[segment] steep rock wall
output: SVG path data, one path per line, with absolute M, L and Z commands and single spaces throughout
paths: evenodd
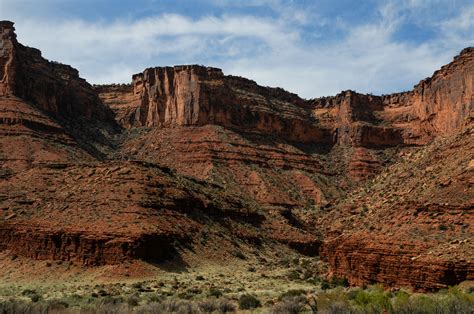
M 184 66 L 150 68 L 133 76 L 131 91 L 119 90 L 113 86 L 97 86 L 96 88 L 104 102 L 108 104 L 118 114 L 120 123 L 125 127 L 159 127 L 219 125 L 250 133 L 271 134 L 291 141 L 319 143 L 329 145 L 333 144 L 332 130 L 319 125 L 311 116 L 311 112 L 305 101 L 295 95 L 278 88 L 268 88 L 259 86 L 254 82 L 240 77 L 225 76 L 220 69 L 194 65 Z
M 73 138 L 78 146 L 95 156 L 102 158 L 112 145 L 105 134 L 112 134 L 118 132 L 119 128 L 114 119 L 113 111 L 104 105 L 91 85 L 79 76 L 79 72 L 70 66 L 48 61 L 43 58 L 39 50 L 24 46 L 17 41 L 14 27 L 12 22 L 0 21 L 0 119 L 3 123 L 2 130 L 7 123 L 11 137 L 20 132 L 39 135 L 39 139 L 47 126 L 54 124 L 60 126 L 56 133 Z M 21 104 L 21 106 L 13 106 L 13 104 Z M 39 120 L 38 115 L 43 117 Z M 13 124 L 17 126 L 12 128 Z M 48 137 L 47 133 L 44 138 Z

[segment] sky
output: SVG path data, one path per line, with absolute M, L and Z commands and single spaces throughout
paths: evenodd
M 429 76 L 442 65 L 450 62 L 463 48 L 474 45 L 474 1 L 470 0 L 264 0 L 115 0 L 0 0 L 0 20 L 14 21 L 19 42 L 40 49 L 45 58 L 71 65 L 80 71 L 80 75 L 92 83 L 130 83 L 132 75 L 148 67 L 187 64 L 199 64 L 222 68 L 225 74 L 244 76 L 262 85 L 280 87 L 308 98 L 332 95 L 348 89 L 364 93 L 384 94 L 409 90 L 422 79 Z

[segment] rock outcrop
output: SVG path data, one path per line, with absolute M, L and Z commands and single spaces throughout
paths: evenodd
M 332 268 L 331 275 L 337 278 L 347 278 L 352 285 L 358 286 L 376 283 L 380 283 L 390 287 L 405 287 L 420 291 L 433 291 L 452 286 L 464 281 L 474 279 L 474 262 L 465 256 L 446 259 L 426 253 L 431 252 L 428 245 L 421 243 L 408 243 L 404 241 L 394 241 L 393 237 L 374 236 L 370 233 L 362 233 L 338 238 L 325 244 L 322 249 L 321 254 L 326 257 Z M 461 241 L 462 250 L 471 250 L 473 244 Z
M 319 143 L 325 145 L 332 145 L 332 130 L 322 127 L 312 119 L 310 109 L 302 99 L 281 89 L 265 88 L 259 86 L 254 82 L 246 79 L 224 75 L 220 69 L 193 65 L 189 66 L 162 67 L 146 69 L 143 73 L 135 74 L 132 81 L 132 95 L 120 90 L 120 100 L 131 99 L 125 114 L 123 108 L 113 99 L 108 98 L 110 94 L 114 92 L 114 87 L 106 86 L 100 86 L 96 87 L 105 102 L 109 104 L 114 110 L 122 112 L 120 120 L 125 127 L 138 127 L 143 126 L 152 127 L 201 126 L 211 124 L 219 125 L 250 133 L 256 133 L 279 136 L 290 141 Z
M 119 130 L 114 118 L 113 112 L 104 105 L 90 84 L 80 77 L 78 71 L 70 66 L 48 61 L 42 57 L 39 50 L 21 45 L 17 40 L 12 22 L 0 21 L 0 96 L 0 122 L 14 133 L 15 129 L 28 129 L 20 132 L 34 134 L 42 134 L 46 132 L 44 139 L 52 132 L 63 138 L 69 136 L 71 142 L 97 157 L 103 157 L 105 152 L 111 145 L 110 141 L 105 137 L 104 133 L 114 133 Z M 20 106 L 9 105 L 8 103 L 21 103 L 25 104 Z M 12 125 L 18 126 L 12 129 Z
M 13 95 L 33 104 L 44 112 L 54 117 L 70 117 L 75 115 L 89 119 L 105 120 L 109 122 L 114 120 L 110 110 L 104 106 L 90 84 L 80 77 L 78 71 L 70 66 L 54 62 L 50 62 L 42 58 L 40 50 L 24 46 L 18 43 L 14 31 L 13 23 L 4 21 L 0 25 L 1 42 L 0 59 L 0 78 L 0 96 Z
M 436 290 L 468 280 L 474 280 L 474 262 L 472 255 L 474 244 L 472 240 L 474 219 L 473 206 L 474 194 L 472 189 L 474 169 L 469 167 L 470 161 L 474 159 L 473 125 L 469 124 L 463 130 L 444 138 L 439 138 L 423 148 L 412 148 L 402 153 L 401 160 L 388 167 L 368 185 L 353 192 L 322 220 L 317 224 L 330 226 L 325 232 L 326 238 L 320 251 L 321 257 L 330 263 L 333 276 L 347 279 L 354 285 L 382 283 L 388 286 L 404 286 L 420 290 Z
M 379 96 L 361 94 L 351 91 L 346 91 L 334 97 L 325 97 L 311 100 L 316 116 L 321 108 L 331 109 L 332 120 L 338 132 L 338 142 L 363 147 L 407 145 L 423 145 L 441 135 L 446 135 L 461 128 L 472 113 L 474 106 L 473 90 L 474 62 L 474 48 L 466 48 L 449 64 L 444 66 L 431 77 L 421 81 L 409 92 Z

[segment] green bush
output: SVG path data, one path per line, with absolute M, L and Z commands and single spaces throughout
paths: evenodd
M 200 310 L 205 313 L 228 313 L 235 312 L 235 308 L 234 304 L 229 301 L 228 299 L 222 298 L 220 299 L 210 299 L 200 302 L 198 306 L 199 306 Z
M 222 296 L 223 294 L 224 293 L 220 290 L 216 288 L 211 288 L 209 291 L 208 295 L 212 297 L 214 297 L 218 298 Z
M 261 302 L 254 296 L 249 294 L 245 294 L 240 297 L 238 302 L 239 306 L 240 309 L 245 310 L 257 308 L 261 306 Z
M 286 297 L 280 302 L 273 306 L 271 310 L 271 313 L 276 314 L 297 314 L 301 313 L 304 309 L 307 302 L 306 298 L 300 295 L 298 296 Z
M 356 295 L 353 301 L 359 306 L 365 309 L 372 309 L 376 311 L 387 311 L 391 310 L 392 306 L 391 305 L 391 301 L 390 297 L 388 293 L 381 290 L 378 289 L 374 290 L 359 290 Z
M 138 296 L 132 295 L 134 296 L 130 296 L 127 300 L 127 304 L 132 307 L 138 306 L 140 300 Z
M 29 296 L 32 302 L 37 302 L 39 301 L 41 297 L 38 294 L 34 293 L 35 294 L 30 294 Z
M 331 286 L 330 285 L 328 281 L 324 280 L 322 280 L 321 285 L 321 289 L 324 290 L 330 289 Z
M 291 289 L 293 290 L 289 290 L 280 295 L 278 299 L 280 301 L 286 298 L 289 298 L 304 295 L 306 294 L 306 291 L 302 289 Z

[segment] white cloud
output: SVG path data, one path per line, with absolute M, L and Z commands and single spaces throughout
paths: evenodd
M 394 35 L 404 22 L 426 9 L 426 2 L 411 0 L 403 2 L 388 2 L 378 8 L 378 18 L 364 24 L 353 25 L 341 19 L 320 18 L 317 11 L 310 10 L 306 12 L 294 7 L 282 6 L 282 1 L 254 0 L 246 5 L 270 5 L 277 17 L 263 17 L 246 14 L 209 15 L 194 19 L 180 14 L 164 14 L 135 20 L 123 19 L 112 22 L 99 21 L 92 23 L 80 19 L 70 20 L 34 15 L 25 16 L 11 3 L 6 10 L 4 5 L 8 0 L 0 0 L 1 8 L 7 17 L 15 20 L 19 40 L 23 43 L 41 49 L 45 57 L 73 65 L 81 71 L 81 75 L 93 83 L 129 82 L 132 74 L 151 66 L 193 63 L 222 67 L 227 74 L 242 75 L 264 85 L 281 86 L 306 98 L 334 94 L 344 89 L 353 89 L 363 92 L 393 92 L 410 86 L 429 75 L 441 65 L 450 61 L 454 55 L 466 46 L 474 44 L 473 35 L 474 5 L 464 9 L 460 15 L 444 21 L 433 21 L 430 26 L 436 29 L 436 37 L 421 43 L 405 42 L 394 39 Z M 309 24 L 316 31 L 324 32 L 323 26 L 342 31 L 340 40 L 314 41 L 305 40 L 309 34 L 302 29 Z M 233 5 L 226 0 L 211 0 L 222 5 Z

